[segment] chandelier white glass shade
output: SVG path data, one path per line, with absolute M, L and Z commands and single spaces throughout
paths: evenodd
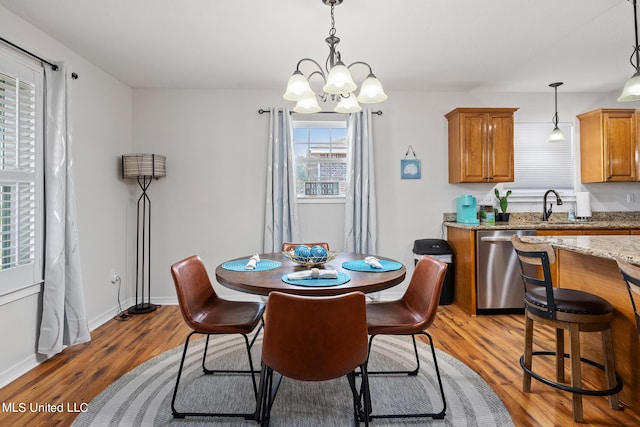
M 555 113 L 553 119 L 554 128 L 551 133 L 547 141 L 548 142 L 558 142 L 567 141 L 563 133 L 558 126 L 558 119 L 557 96 L 557 88 L 563 84 L 563 82 L 558 82 L 548 85 L 555 89 Z
M 359 105 L 358 101 L 352 92 L 349 97 L 341 97 L 335 109 L 335 112 L 342 113 L 347 113 L 358 112 L 362 110 L 361 106 Z
M 299 113 L 313 113 L 321 111 L 317 98 L 324 102 L 330 99 L 337 102 L 335 112 L 348 113 L 361 111 L 360 103 L 376 103 L 384 101 L 387 97 L 380 82 L 373 73 L 370 65 L 360 60 L 347 66 L 342 62 L 340 53 L 336 48 L 340 40 L 335 34 L 334 6 L 341 4 L 343 0 L 322 0 L 323 3 L 331 7 L 331 28 L 328 36 L 325 40 L 329 47 L 329 54 L 324 68 L 316 61 L 310 58 L 304 58 L 298 61 L 295 71 L 289 79 L 283 99 L 290 101 L 296 101 L 296 105 L 293 110 Z M 368 68 L 368 75 L 362 83 L 358 95 L 354 95 L 358 87 L 351 74 L 350 68 L 357 65 L 362 65 Z M 323 82 L 322 91 L 316 94 L 311 88 L 310 81 L 313 76 L 318 76 Z M 303 63 L 312 63 L 313 71 L 305 77 L 300 68 Z
M 627 82 L 624 87 L 621 95 L 618 99 L 619 102 L 623 102 L 640 101 L 640 48 L 638 40 L 638 28 L 636 0 L 633 0 L 634 16 L 635 38 L 635 47 L 630 59 L 631 64 L 635 68 L 635 72 L 631 78 Z M 633 61 L 635 56 L 635 62 Z

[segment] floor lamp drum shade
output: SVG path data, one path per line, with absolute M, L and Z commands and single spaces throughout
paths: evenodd
M 166 156 L 155 154 L 126 154 L 122 156 L 122 170 L 123 178 L 133 178 L 146 177 L 158 179 L 161 178 L 166 177 Z
M 136 281 L 135 304 L 127 310 L 129 314 L 142 314 L 154 311 L 158 307 L 150 302 L 151 235 L 151 202 L 146 191 L 153 180 L 166 177 L 166 157 L 158 154 L 124 154 L 122 158 L 122 178 L 127 179 L 136 179 L 142 191 L 137 203 L 136 254 Z

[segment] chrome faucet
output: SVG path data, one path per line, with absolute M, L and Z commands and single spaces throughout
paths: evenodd
M 548 221 L 549 218 L 552 213 L 553 202 L 552 204 L 552 201 L 549 205 L 549 209 L 547 211 L 547 197 L 550 193 L 554 193 L 556 197 L 556 201 L 557 205 L 561 205 L 564 203 L 563 202 L 560 197 L 556 191 L 551 189 L 551 190 L 546 191 L 544 195 L 543 202 L 543 214 L 542 221 Z

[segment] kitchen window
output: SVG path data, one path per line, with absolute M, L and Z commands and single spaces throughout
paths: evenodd
M 42 279 L 42 234 L 41 230 L 42 214 L 42 87 L 42 69 L 0 50 L 0 296 L 39 283 Z
M 294 164 L 295 168 L 296 190 L 298 202 L 313 202 L 320 203 L 340 199 L 344 200 L 346 188 L 347 153 L 348 149 L 347 128 L 346 116 L 337 115 L 329 120 L 325 117 L 321 120 L 296 120 L 294 116 L 293 126 Z
M 505 190 L 509 189 L 514 190 L 513 197 L 521 200 L 529 198 L 539 199 L 540 195 L 549 189 L 554 189 L 561 193 L 572 196 L 575 191 L 576 180 L 575 169 L 575 151 L 573 141 L 573 127 L 571 123 L 559 123 L 558 126 L 565 136 L 566 141 L 548 143 L 547 139 L 553 127 L 551 123 L 514 123 L 514 164 L 515 174 L 514 182 L 502 184 Z

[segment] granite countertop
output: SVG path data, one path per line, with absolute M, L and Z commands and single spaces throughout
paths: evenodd
M 588 221 L 568 221 L 566 213 L 553 213 L 549 221 L 541 221 L 541 213 L 511 213 L 509 222 L 497 222 L 491 225 L 485 224 L 465 224 L 456 222 L 455 213 L 445 213 L 443 216 L 445 226 L 472 230 L 501 229 L 565 229 L 569 230 L 574 229 L 640 229 L 640 212 L 636 211 L 631 211 L 627 212 L 593 212 L 593 216 Z
M 583 236 L 521 236 L 522 241 L 532 243 L 550 243 L 553 247 L 591 256 L 614 259 L 620 257 L 634 264 L 640 264 L 640 235 L 601 236 L 593 235 L 587 235 Z

